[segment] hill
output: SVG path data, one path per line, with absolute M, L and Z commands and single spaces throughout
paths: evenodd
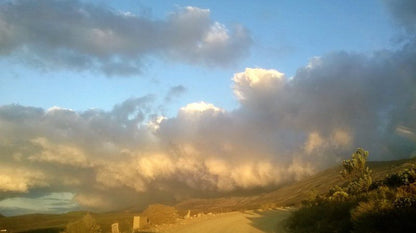
M 216 198 L 214 199 L 192 199 L 178 203 L 175 207 L 182 213 L 188 210 L 192 210 L 193 214 L 201 212 L 219 212 L 234 211 L 252 209 L 263 209 L 272 207 L 287 206 L 297 206 L 304 200 L 308 198 L 312 191 L 323 193 L 327 192 L 330 187 L 342 184 L 341 176 L 339 175 L 340 167 L 338 166 L 323 171 L 299 181 L 284 186 L 274 191 L 255 196 L 243 197 Z M 373 170 L 373 176 L 375 180 L 383 179 L 387 174 L 395 172 L 405 168 L 409 168 L 416 164 L 416 159 L 409 159 L 407 160 L 386 161 L 378 162 L 368 162 L 368 166 Z
M 62 231 L 65 227 L 67 223 L 77 220 L 83 217 L 88 212 L 79 211 L 77 212 L 71 212 L 64 214 L 33 214 L 9 217 L 0 218 L 0 227 L 8 229 L 11 232 L 43 233 L 53 233 Z M 111 213 L 91 213 L 92 216 L 102 228 L 103 232 L 111 232 L 111 224 L 117 222 L 118 222 L 121 231 L 126 231 L 130 229 L 133 220 L 133 216 L 138 215 L 138 213 L 126 212 L 113 212 Z
M 333 185 L 342 183 L 339 173 L 339 166 L 318 173 L 312 176 L 297 182 L 283 186 L 274 191 L 252 196 L 203 199 L 192 199 L 178 203 L 175 206 L 181 216 L 184 216 L 189 209 L 192 215 L 200 213 L 214 213 L 258 209 L 265 209 L 273 207 L 286 206 L 295 206 L 299 205 L 301 201 L 308 198 L 312 190 L 321 193 L 325 193 Z M 81 218 L 87 212 L 71 212 L 64 214 L 34 214 L 10 217 L 4 217 L 0 218 L 0 227 L 8 229 L 13 232 L 24 232 L 37 233 L 46 232 L 54 233 L 64 229 L 67 223 Z M 115 222 L 119 222 L 121 232 L 131 228 L 133 216 L 138 215 L 138 212 L 128 211 L 123 212 L 101 213 L 93 213 L 91 214 L 102 228 L 103 232 L 111 232 L 110 225 Z M 373 171 L 373 175 L 376 180 L 384 178 L 387 174 L 395 172 L 405 168 L 409 168 L 416 164 L 416 158 L 409 160 L 388 161 L 380 162 L 368 162 L 368 164 Z

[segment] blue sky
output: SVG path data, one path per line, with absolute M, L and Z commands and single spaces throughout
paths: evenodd
M 41 68 L 30 67 L 4 56 L 1 60 L 1 104 L 13 103 L 46 108 L 57 106 L 78 110 L 93 108 L 111 109 L 114 105 L 128 98 L 154 94 L 161 100 L 172 86 L 183 85 L 187 91 L 178 99 L 173 100 L 166 108 L 166 114 L 174 115 L 179 107 L 191 102 L 202 101 L 210 102 L 227 109 L 236 108 L 237 102 L 230 91 L 231 79 L 234 73 L 241 72 L 247 67 L 259 67 L 276 69 L 292 77 L 297 69 L 307 64 L 312 57 L 340 50 L 369 53 L 375 50 L 396 47 L 392 41 L 398 32 L 383 4 L 378 0 L 363 2 L 329 1 L 223 1 L 219 2 L 203 1 L 122 1 L 101 1 L 92 3 L 118 11 L 130 12 L 154 19 L 164 19 L 180 7 L 193 6 L 210 10 L 211 19 L 227 26 L 241 25 L 248 30 L 253 41 L 246 55 L 239 57 L 235 63 L 226 67 L 209 67 L 178 62 L 157 57 L 145 59 L 143 72 L 126 77 L 121 76 L 109 77 L 102 73 L 91 71 L 76 71 L 65 69 L 50 69 L 46 71 Z
M 98 211 L 121 210 L 132 206 L 143 208 L 152 202 L 173 203 L 189 198 L 251 193 L 302 178 L 339 163 L 359 147 L 369 150 L 371 160 L 390 160 L 416 157 L 416 2 L 409 0 L 325 1 L 321 0 L 283 1 L 117 1 L 2 0 L 0 8 L 0 213 L 11 215 L 36 212 L 63 212 L 76 209 Z

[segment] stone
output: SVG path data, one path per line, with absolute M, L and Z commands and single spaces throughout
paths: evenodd
M 190 211 L 189 209 L 187 213 L 184 217 L 184 219 L 189 219 L 191 216 Z
M 120 233 L 119 228 L 119 224 L 118 223 L 114 223 L 111 225 L 112 233 Z
M 140 226 L 140 216 L 134 216 L 133 221 L 133 232 L 137 230 L 139 230 Z

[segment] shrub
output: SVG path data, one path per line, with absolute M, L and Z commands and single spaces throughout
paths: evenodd
M 355 153 L 352 154 L 352 159 L 343 161 L 342 164 L 343 169 L 340 172 L 341 176 L 348 182 L 344 185 L 348 194 L 359 194 L 368 191 L 372 184 L 372 172 L 366 164 L 366 161 L 369 154 L 368 151 L 363 150 L 365 149 L 358 148 Z
M 82 219 L 72 222 L 68 223 L 64 232 L 65 233 L 101 233 L 101 228 L 97 225 L 95 220 L 90 214 L 86 214 Z
M 305 206 L 294 212 L 291 216 L 286 223 L 286 227 L 290 232 L 297 233 L 302 233 L 306 232 L 311 233 L 334 233 L 332 232 L 345 233 L 350 232 L 352 228 L 352 224 L 350 220 L 350 210 L 354 203 L 348 202 L 328 201 L 318 205 Z
M 380 233 L 403 232 L 416 232 L 416 208 L 394 208 L 396 207 L 388 208 L 383 208 L 377 207 L 372 204 L 373 202 L 363 203 L 367 206 L 361 205 L 356 209 L 360 212 L 358 215 L 353 214 L 353 233 L 359 233 L 374 232 Z
M 150 221 L 151 224 L 161 224 L 174 223 L 178 217 L 178 215 L 177 210 L 173 207 L 165 205 L 159 204 L 153 204 L 155 205 L 150 205 L 145 211 L 144 209 L 143 215 L 147 217 Z
M 410 168 L 412 169 L 404 169 L 404 170 L 397 173 L 390 174 L 384 179 L 383 183 L 388 186 L 391 187 L 398 187 L 404 185 L 408 185 L 415 182 L 416 180 L 416 169 L 414 168 Z
M 416 168 L 405 169 L 396 173 L 388 175 L 383 181 L 372 182 L 371 172 L 366 165 L 366 159 L 369 153 L 359 148 L 352 156 L 352 159 L 343 161 L 343 168 L 341 174 L 346 182 L 342 187 L 335 186 L 330 189 L 326 195 L 315 195 L 315 197 L 303 202 L 303 206 L 292 214 L 287 221 L 287 229 L 291 232 L 295 233 L 306 232 L 352 232 L 357 233 L 372 232 L 376 233 L 393 232 L 416 232 Z

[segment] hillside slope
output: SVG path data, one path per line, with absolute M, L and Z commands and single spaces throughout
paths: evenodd
M 215 199 L 193 199 L 181 202 L 176 205 L 176 208 L 182 212 L 186 211 L 188 209 L 195 213 L 202 212 L 219 212 L 264 208 L 283 206 L 294 206 L 299 205 L 301 201 L 308 198 L 312 191 L 322 193 L 327 192 L 330 187 L 344 183 L 339 175 L 340 167 L 338 166 L 318 173 L 312 176 L 291 184 L 286 185 L 274 191 L 255 196 L 243 197 L 213 198 Z M 374 181 L 383 178 L 388 174 L 406 168 L 408 168 L 416 164 L 416 159 L 411 159 L 409 160 L 386 161 L 380 162 L 368 162 L 369 167 L 373 170 Z
M 87 212 L 78 211 L 80 212 L 71 212 L 64 214 L 33 214 L 9 217 L 0 218 L 0 228 L 9 230 L 9 232 L 24 232 L 28 231 L 39 232 L 59 232 L 64 229 L 67 223 L 77 220 L 83 217 Z M 125 231 L 130 230 L 134 215 L 138 215 L 138 213 L 124 212 L 115 212 L 111 213 L 93 213 L 91 214 L 94 218 L 101 227 L 104 232 L 111 232 L 110 228 L 112 223 L 118 222 L 120 226 L 120 230 Z M 32 231 L 35 230 L 39 230 L 41 229 L 50 229 L 50 231 Z

